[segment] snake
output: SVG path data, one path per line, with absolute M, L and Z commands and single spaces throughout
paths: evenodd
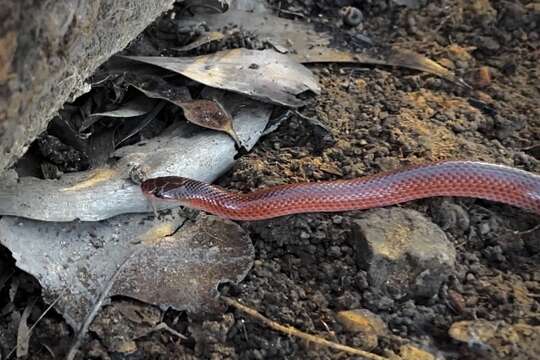
M 540 175 L 509 166 L 476 161 L 467 161 L 456 160 L 428 163 L 352 179 L 287 184 L 272 186 L 245 193 L 230 191 L 218 186 L 179 176 L 166 176 L 147 179 L 141 183 L 141 190 L 149 200 L 172 202 L 231 220 L 264 220 L 293 214 L 321 212 L 337 212 L 375 208 L 399 204 L 419 199 L 444 196 L 476 198 L 509 204 L 540 215 Z

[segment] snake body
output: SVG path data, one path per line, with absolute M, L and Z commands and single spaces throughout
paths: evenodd
M 225 218 L 236 220 L 263 220 L 291 214 L 319 212 L 335 212 L 373 208 L 397 204 L 417 199 L 441 196 L 450 196 L 479 198 L 508 204 L 540 214 L 540 175 L 507 166 L 471 161 L 446 161 L 417 166 L 354 179 L 284 185 L 275 186 L 244 194 L 228 191 L 220 187 L 195 180 L 175 176 L 152 178 L 143 182 L 141 186 L 143 193 L 152 200 L 174 201 L 181 205 L 201 210 Z

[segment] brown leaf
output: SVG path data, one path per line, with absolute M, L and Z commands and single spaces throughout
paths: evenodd
M 203 99 L 199 100 L 195 100 L 177 104 L 182 107 L 185 116 L 188 121 L 203 127 L 224 132 L 230 135 L 239 147 L 242 146 L 241 142 L 233 127 L 233 121 L 232 117 L 220 103 L 216 101 Z
M 157 98 L 166 100 L 175 105 L 181 107 L 187 120 L 199 126 L 224 132 L 230 135 L 236 143 L 241 147 L 242 145 L 233 127 L 233 121 L 232 117 L 222 105 L 218 101 L 208 100 L 192 100 L 189 91 L 186 87 L 180 87 L 172 85 L 161 79 L 153 76 L 139 76 L 128 78 L 126 81 L 132 86 L 136 88 L 147 96 L 153 98 Z
M 412 69 L 421 71 L 435 75 L 460 85 L 466 85 L 463 80 L 459 79 L 449 70 L 432 60 L 424 56 L 409 50 L 393 48 L 383 48 L 373 49 L 365 53 L 359 54 L 341 50 L 323 47 L 319 47 L 309 49 L 302 53 L 294 55 L 300 63 L 324 63 L 328 62 L 341 63 L 357 63 L 400 67 Z

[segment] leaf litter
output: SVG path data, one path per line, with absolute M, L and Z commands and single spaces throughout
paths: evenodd
M 338 29 L 333 29 L 332 34 L 321 30 L 322 26 L 316 28 L 316 24 L 283 18 L 265 12 L 261 13 L 239 10 L 230 10 L 222 14 L 199 14 L 196 21 L 204 21 L 210 32 L 223 31 L 233 24 L 238 24 L 242 30 L 255 34 L 263 43 L 286 52 L 300 63 L 322 63 L 326 62 L 345 63 L 353 63 L 402 67 L 430 73 L 460 85 L 469 86 L 451 71 L 432 60 L 411 50 L 396 48 L 386 45 L 362 46 L 356 51 L 350 51 L 351 44 L 354 43 L 354 39 L 347 39 L 351 36 L 342 31 L 340 35 Z M 188 23 L 193 23 L 193 18 L 182 16 L 181 21 Z M 347 43 L 347 48 L 341 49 L 341 43 Z
M 228 135 L 217 132 L 211 132 L 186 123 L 176 123 L 164 131 L 163 135 L 132 145 L 122 147 L 116 150 L 113 155 L 115 161 L 105 166 L 86 171 L 64 174 L 58 180 L 44 180 L 27 176 L 11 182 L 5 181 L 0 184 L 0 215 L 10 215 L 45 221 L 100 221 L 120 214 L 149 212 L 151 208 L 137 185 L 131 179 L 132 171 L 139 169 L 148 177 L 179 175 L 205 181 L 212 182 L 232 167 L 238 152 L 235 148 L 235 143 Z M 249 152 L 264 132 L 272 111 L 272 106 L 233 93 L 223 93 L 214 89 L 202 90 L 205 97 L 218 99 L 234 118 L 234 126 L 242 144 Z
M 96 117 L 100 116 L 105 117 L 115 117 L 124 118 L 135 117 L 147 114 L 149 112 L 154 108 L 155 102 L 150 99 L 146 96 L 138 96 L 125 103 L 116 109 L 108 111 L 93 113 L 89 115 L 92 117 Z M 89 127 L 92 123 L 85 123 L 84 126 L 81 126 L 81 130 L 84 130 Z
M 249 237 L 245 231 L 234 223 L 209 216 L 201 216 L 193 221 L 187 221 L 181 212 L 176 211 L 162 217 L 149 219 L 147 215 L 124 215 L 100 222 L 68 223 L 41 222 L 10 217 L 0 219 L 0 242 L 11 250 L 19 268 L 35 276 L 43 287 L 44 301 L 52 302 L 60 296 L 56 306 L 71 326 L 78 329 L 89 312 L 103 285 L 117 269 L 118 265 L 138 247 L 143 248 L 121 268 L 109 294 L 126 296 L 159 306 L 163 309 L 170 307 L 197 313 L 213 313 L 223 308 L 217 297 L 217 287 L 220 283 L 241 281 L 250 269 L 254 255 L 254 250 Z
M 239 48 L 241 49 L 225 50 L 210 54 L 193 57 L 155 57 L 129 56 L 128 59 L 158 66 L 183 75 L 208 86 L 235 92 L 255 98 L 262 101 L 293 107 L 299 107 L 306 104 L 306 100 L 301 96 L 308 92 L 318 94 L 320 90 L 318 83 L 311 71 L 297 62 L 291 57 L 272 50 L 252 50 Z
M 179 107 L 183 110 L 185 118 L 190 122 L 205 128 L 221 131 L 229 134 L 239 147 L 243 146 L 233 126 L 233 119 L 221 103 L 213 100 L 201 99 L 192 99 L 188 89 L 184 86 L 179 87 L 171 84 L 162 79 L 151 76 L 140 76 L 130 78 L 127 82 L 150 98 L 163 99 Z
M 57 307 L 72 326 L 79 327 L 90 311 L 105 281 L 117 270 L 119 275 L 104 296 L 123 295 L 161 306 L 194 312 L 219 311 L 224 309 L 217 299 L 217 287 L 220 283 L 241 281 L 251 266 L 254 253 L 249 237 L 238 225 L 211 217 L 200 216 L 195 222 L 187 221 L 182 213 L 174 211 L 164 217 L 151 220 L 142 215 L 123 215 L 96 223 L 56 223 L 5 217 L 0 220 L 0 241 L 12 251 L 22 269 L 36 276 L 43 287 L 45 300 L 59 299 Z M 210 87 L 242 94 L 262 101 L 296 108 L 306 104 L 306 93 L 320 93 L 320 88 L 312 73 L 299 63 L 326 62 L 355 62 L 407 67 L 432 73 L 455 82 L 453 74 L 438 64 L 413 52 L 394 49 L 357 54 L 330 48 L 330 39 L 320 34 L 313 35 L 310 25 L 282 26 L 275 27 L 278 17 L 264 24 L 273 31 L 267 42 L 280 51 L 240 49 L 222 51 L 214 54 L 180 58 L 154 57 L 126 57 L 132 60 L 154 65 L 173 71 Z M 127 83 L 144 94 L 113 110 L 90 114 L 90 120 L 80 128 L 86 129 L 102 116 L 126 118 L 152 114 L 141 121 L 119 143 L 123 142 L 145 127 L 163 107 L 151 99 L 160 99 L 181 107 L 187 120 L 200 126 L 225 132 L 241 145 L 242 130 L 236 134 L 233 120 L 242 110 L 244 99 L 236 94 L 234 112 L 230 103 L 223 103 L 216 98 L 230 98 L 227 93 L 208 88 L 203 91 L 208 99 L 192 99 L 188 87 L 172 85 L 160 79 L 153 83 L 132 81 Z M 159 139 L 154 142 L 142 142 L 143 152 L 138 159 L 130 146 L 120 149 L 115 156 L 126 156 L 116 167 L 90 172 L 81 172 L 58 183 L 53 191 L 76 189 L 73 193 L 91 189 L 78 198 L 67 198 L 51 205 L 57 206 L 94 201 L 93 194 L 99 194 L 102 184 L 111 185 L 118 176 L 121 180 L 102 195 L 104 201 L 118 195 L 114 189 L 129 189 L 125 201 L 137 198 L 136 207 L 98 214 L 86 214 L 95 221 L 126 212 L 148 211 L 148 206 L 141 207 L 140 195 L 133 192 L 137 185 L 128 182 L 128 175 L 136 167 L 143 169 L 143 173 L 176 174 L 177 168 L 161 163 L 167 156 L 152 158 L 151 152 L 164 146 L 171 151 L 178 151 L 179 145 Z M 0 199 L 8 200 L 7 205 L 0 209 L 0 213 L 56 220 L 39 213 L 39 204 L 31 215 L 14 206 L 13 189 L 0 189 Z M 179 51 L 191 51 L 211 41 L 224 39 L 221 32 L 210 32 Z M 305 38 L 318 39 L 303 49 L 279 32 L 283 28 Z M 30 330 L 21 325 L 21 354 L 27 353 Z M 233 163 L 227 160 L 224 165 L 208 174 L 199 173 L 195 178 L 215 178 Z M 259 122 L 257 128 L 251 127 L 248 132 L 251 147 L 263 131 Z M 45 182 L 35 182 L 29 189 L 42 195 L 52 188 L 38 189 Z M 81 218 L 77 215 L 60 215 L 61 222 Z M 266 124 L 272 107 L 266 107 L 261 117 Z M 21 324 L 32 310 L 29 304 L 21 316 Z M 22 181 L 17 190 L 24 192 L 29 183 Z M 134 253 L 120 270 L 115 266 Z M 189 169 L 194 159 L 187 156 L 185 160 Z M 143 248 L 136 254 L 133 249 L 138 246 Z M 142 160 L 135 167 L 132 160 Z M 263 24 L 253 30 L 264 30 Z

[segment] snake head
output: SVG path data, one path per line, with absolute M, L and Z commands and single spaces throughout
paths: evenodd
M 189 194 L 187 186 L 191 180 L 186 178 L 173 176 L 161 177 L 148 179 L 142 182 L 141 187 L 143 194 L 148 197 L 166 200 L 173 200 L 180 201 L 185 200 Z

